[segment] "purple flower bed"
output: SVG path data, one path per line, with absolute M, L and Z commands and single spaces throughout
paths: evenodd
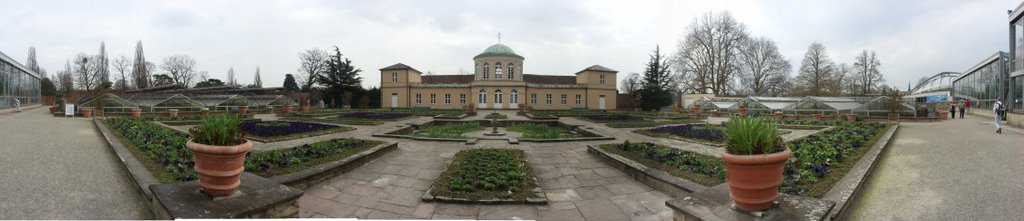
M 638 121 L 643 120 L 643 118 L 639 116 L 633 115 L 584 115 L 580 117 L 582 117 L 586 119 L 588 119 L 592 121 L 597 121 L 601 122 L 606 121 Z
M 679 136 L 699 139 L 713 141 L 717 142 L 724 141 L 725 137 L 723 131 L 718 129 L 711 129 L 704 127 L 704 124 L 686 124 L 684 125 L 680 125 L 664 126 L 652 129 L 651 130 L 652 132 L 661 133 L 667 133 Z
M 289 135 L 298 133 L 302 133 L 328 129 L 338 128 L 338 126 L 314 123 L 302 122 L 274 121 L 267 122 L 244 122 L 240 124 L 240 128 L 246 133 L 262 137 L 272 137 Z
M 338 116 L 338 117 L 343 118 L 352 118 L 369 119 L 373 119 L 390 120 L 408 117 L 412 115 L 408 113 L 385 113 L 363 112 L 358 112 L 354 113 L 345 113 Z

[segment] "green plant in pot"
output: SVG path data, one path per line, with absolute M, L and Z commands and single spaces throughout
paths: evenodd
M 730 190 L 730 196 L 738 208 L 750 211 L 758 211 L 770 208 L 778 197 L 780 186 L 783 180 L 783 170 L 788 158 L 792 155 L 792 151 L 785 147 L 774 122 L 757 118 L 740 118 L 731 120 L 725 125 L 726 143 L 726 152 L 721 155 L 726 164 L 727 180 Z
M 228 196 L 234 194 L 240 185 L 240 177 L 244 169 L 244 163 L 246 155 L 252 148 L 252 143 L 244 138 L 244 134 L 239 127 L 241 119 L 233 115 L 218 115 L 205 118 L 199 126 L 189 129 L 192 139 L 187 142 L 187 148 L 192 151 L 196 170 L 199 176 L 199 181 L 202 192 L 211 196 Z

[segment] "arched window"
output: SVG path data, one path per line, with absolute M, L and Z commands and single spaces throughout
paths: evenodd
M 485 104 L 486 102 L 486 91 L 483 89 L 482 88 L 479 92 L 478 99 L 479 99 L 478 103 Z
M 486 63 L 484 63 L 482 70 L 482 78 L 485 79 L 489 79 L 489 65 Z
M 508 79 L 515 79 L 515 67 L 514 63 L 509 63 L 508 66 Z
M 512 89 L 510 93 L 510 103 L 515 104 L 519 103 L 518 102 L 518 94 L 517 90 Z
M 499 89 L 494 92 L 494 103 L 499 104 L 499 103 L 503 103 L 502 94 L 501 90 Z
M 502 79 L 502 75 L 503 71 L 502 72 L 502 67 L 501 63 L 496 63 L 495 68 L 495 79 Z

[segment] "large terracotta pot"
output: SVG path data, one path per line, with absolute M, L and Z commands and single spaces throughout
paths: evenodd
M 715 111 L 711 111 L 710 113 L 709 111 L 709 116 L 712 117 L 719 117 L 719 112 Z
M 857 117 L 857 116 L 858 115 L 850 113 L 852 114 L 847 114 L 846 116 L 848 121 L 856 121 Z
M 219 146 L 196 143 L 192 140 L 187 141 L 187 147 L 193 151 L 193 156 L 195 163 L 195 169 L 199 176 L 199 182 L 202 192 L 211 196 L 228 196 L 234 193 L 238 188 L 240 184 L 240 176 L 244 170 L 244 163 L 246 155 L 252 148 L 252 143 L 247 140 L 243 144 L 232 146 Z
M 691 114 L 694 115 L 699 115 L 701 112 L 701 107 L 695 105 L 695 106 L 691 108 Z
M 84 117 L 92 117 L 93 109 L 91 108 L 82 108 L 81 111 Z
M 169 109 L 168 112 L 169 116 L 172 117 L 177 117 L 178 115 L 178 109 Z
M 773 115 L 773 119 L 779 121 L 783 120 L 784 116 L 784 113 L 780 112 L 774 112 Z
M 141 117 L 141 109 L 137 108 L 132 108 L 131 111 L 132 116 L 137 118 Z
M 285 104 L 287 105 L 283 105 L 283 109 L 284 113 L 291 113 L 293 110 L 291 106 L 292 105 Z
M 889 120 L 892 121 L 898 121 L 899 117 L 898 114 L 890 114 L 888 117 Z
M 792 155 L 792 151 L 787 148 L 784 151 L 770 154 L 748 155 L 735 155 L 723 152 L 722 157 L 726 165 L 727 180 L 730 190 L 730 196 L 739 208 L 751 211 L 758 211 L 770 208 L 779 195 L 779 188 L 783 180 L 783 171 L 788 158 Z
M 51 106 L 49 109 L 50 114 L 52 114 L 56 112 L 57 108 L 56 106 Z
M 812 120 L 815 121 L 822 121 L 822 114 L 820 113 L 813 113 L 812 116 Z
M 248 106 L 242 106 L 238 107 L 239 109 L 239 113 L 240 115 L 244 115 L 247 114 Z
M 737 110 L 741 118 L 747 116 L 748 110 L 746 107 L 740 107 L 742 108 L 738 108 Z
M 202 108 L 201 111 L 202 116 L 204 117 L 208 117 L 210 113 L 210 112 L 209 108 Z
M 948 113 L 950 112 L 943 110 L 939 110 L 938 113 L 938 115 L 940 119 L 944 119 L 948 118 Z

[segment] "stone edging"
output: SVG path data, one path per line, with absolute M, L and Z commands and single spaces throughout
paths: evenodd
M 431 194 L 433 187 L 427 190 L 421 198 L 422 201 L 427 202 L 463 203 L 501 204 L 508 204 L 519 203 L 538 204 L 542 205 L 548 203 L 546 195 L 538 185 L 531 190 L 533 197 L 526 198 L 525 200 L 503 199 L 496 198 L 476 200 L 465 198 L 461 198 L 441 196 L 435 196 Z M 539 184 L 536 177 L 532 177 L 535 184 Z
M 379 133 L 374 133 L 376 134 L 372 134 L 372 136 L 377 137 L 400 138 L 417 140 L 426 141 L 432 141 L 455 142 L 466 142 L 472 139 L 461 139 L 439 138 L 432 138 L 420 137 L 404 135 L 389 134 Z
M 524 113 L 523 115 L 530 119 L 535 120 L 558 120 L 559 118 L 558 116 L 546 117 L 537 117 L 532 114 L 532 113 L 526 112 L 528 113 Z
M 160 183 L 144 165 L 135 157 L 131 151 L 127 149 L 107 127 L 97 118 L 93 120 L 95 125 L 99 130 L 113 151 L 117 156 L 120 159 L 122 168 L 129 174 L 133 184 L 138 188 L 140 195 L 144 197 L 147 202 L 153 200 L 153 195 L 148 186 Z
M 396 149 L 398 143 L 393 141 L 381 144 L 374 147 L 352 155 L 342 159 L 317 165 L 317 166 L 293 173 L 275 176 L 268 178 L 272 181 L 300 189 L 304 189 L 335 177 L 336 176 L 359 167 L 383 155 Z
M 673 197 L 687 197 L 690 193 L 708 188 L 704 186 L 679 177 L 674 176 L 666 172 L 653 168 L 648 167 L 632 160 L 616 154 L 609 153 L 598 146 L 591 145 L 587 145 L 588 152 L 597 156 L 621 171 L 629 175 L 635 179 L 657 190 L 665 193 Z
M 878 159 L 885 153 L 886 148 L 899 127 L 899 124 L 893 124 L 885 134 L 877 140 L 870 150 L 848 171 L 846 175 L 829 190 L 822 198 L 822 199 L 836 202 L 837 207 L 833 209 L 829 215 L 833 220 L 848 214 L 855 200 L 863 189 L 863 184 L 876 167 L 878 163 Z

